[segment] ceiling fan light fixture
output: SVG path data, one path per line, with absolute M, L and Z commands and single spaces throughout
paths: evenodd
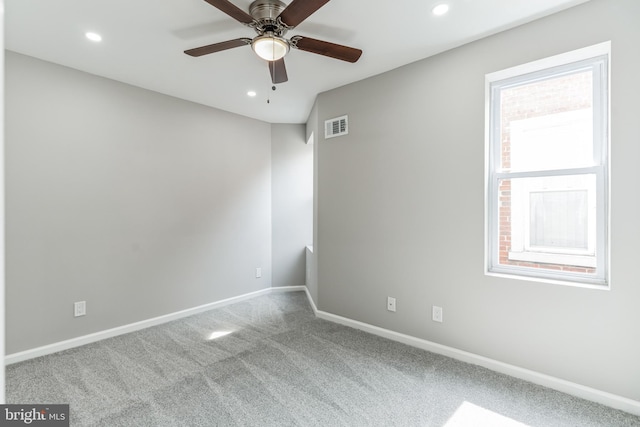
M 275 61 L 284 57 L 288 52 L 290 48 L 287 40 L 281 37 L 276 36 L 272 34 L 264 34 L 253 39 L 251 44 L 252 48 L 257 55 L 263 59 L 269 61 Z

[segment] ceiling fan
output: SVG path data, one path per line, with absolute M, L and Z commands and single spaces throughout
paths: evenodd
M 227 0 L 204 0 L 208 3 L 243 24 L 254 29 L 258 35 L 253 38 L 241 38 L 190 49 L 183 52 L 191 56 L 197 57 L 241 46 L 250 45 L 256 54 L 268 62 L 271 77 L 274 84 L 286 82 L 288 78 L 284 61 L 284 56 L 293 48 L 349 62 L 354 63 L 361 57 L 362 50 L 312 38 L 300 36 L 294 36 L 288 39 L 284 37 L 286 32 L 297 26 L 330 0 L 294 0 L 288 5 L 279 0 L 256 0 L 249 6 L 249 14 L 237 7 Z

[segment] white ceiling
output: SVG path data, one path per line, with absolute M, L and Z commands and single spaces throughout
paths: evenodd
M 378 74 L 578 4 L 589 0 L 406 0 L 391 2 L 364 0 L 331 0 L 286 36 L 302 35 L 362 49 L 364 53 L 359 61 L 353 64 L 294 49 L 285 57 L 289 80 L 273 90 L 267 65 L 246 46 L 195 58 L 185 55 L 183 50 L 241 37 L 254 37 L 254 32 L 202 0 L 5 0 L 5 43 L 7 49 L 158 92 L 273 123 L 305 123 L 317 93 L 319 93 Z M 433 17 L 430 9 L 444 1 L 452 7 L 444 17 Z M 103 35 L 103 41 L 97 45 L 83 37 L 88 30 Z M 231 0 L 235 5 L 247 12 L 251 0 Z M 252 89 L 259 94 L 252 99 L 245 94 Z

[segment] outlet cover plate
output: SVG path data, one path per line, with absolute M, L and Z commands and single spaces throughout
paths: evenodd
M 86 315 L 86 301 L 80 301 L 74 303 L 74 317 L 77 317 Z
M 432 320 L 436 322 L 443 322 L 443 311 L 442 307 L 436 306 L 432 306 Z
M 392 297 L 388 297 L 387 302 L 387 310 L 393 312 L 397 311 L 396 310 L 396 299 Z

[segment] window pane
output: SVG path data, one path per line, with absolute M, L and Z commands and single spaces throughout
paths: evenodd
M 529 204 L 530 210 L 529 221 L 530 233 L 530 248 L 537 247 L 541 249 L 550 248 L 581 249 L 588 250 L 588 190 L 562 190 L 560 191 L 539 191 L 531 192 Z
M 593 273 L 595 265 L 596 229 L 596 174 L 577 174 L 574 175 L 502 179 L 498 181 L 498 264 L 503 265 L 587 273 Z
M 505 88 L 500 91 L 500 99 L 501 171 L 522 171 L 563 169 L 593 165 L 593 71 L 587 70 Z

